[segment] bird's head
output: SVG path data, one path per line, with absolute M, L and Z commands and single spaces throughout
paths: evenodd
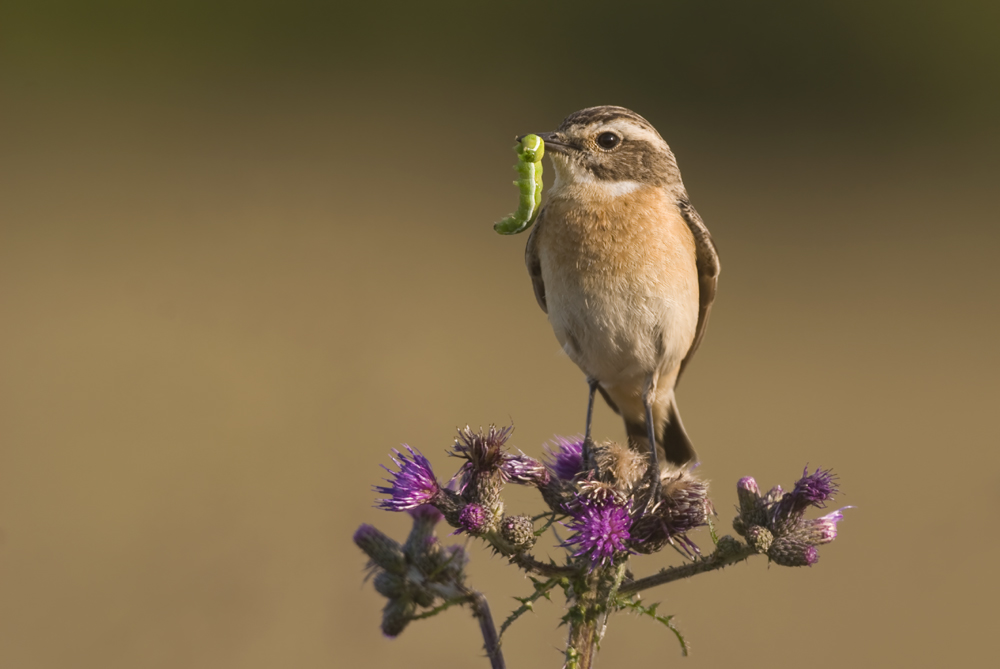
M 580 110 L 566 117 L 555 132 L 537 133 L 545 142 L 545 154 L 551 158 L 557 175 L 552 190 L 556 192 L 565 187 L 581 187 L 611 195 L 623 194 L 647 185 L 683 189 L 680 174 L 673 153 L 654 127 L 640 115 L 623 107 L 613 106 L 599 106 Z

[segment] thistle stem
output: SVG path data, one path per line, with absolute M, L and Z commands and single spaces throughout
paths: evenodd
M 570 612 L 570 629 L 567 643 L 566 664 L 567 669 L 591 669 L 597 654 L 598 634 L 598 593 L 603 577 L 602 570 L 597 570 L 578 581 L 574 586 L 575 595 Z
M 509 556 L 510 562 L 516 565 L 524 570 L 547 578 L 570 577 L 577 576 L 580 570 L 576 567 L 562 566 L 540 562 L 528 553 L 517 553 Z
M 490 660 L 492 669 L 505 669 L 506 667 L 500 646 L 500 641 L 485 595 L 476 591 L 469 591 L 468 600 L 473 610 L 473 615 L 478 619 L 486 652 Z
M 721 553 L 718 549 L 708 557 L 676 567 L 666 568 L 655 574 L 641 579 L 622 584 L 618 591 L 621 595 L 640 591 L 705 572 L 713 571 L 744 560 L 756 552 L 744 543 L 734 541 L 726 551 Z

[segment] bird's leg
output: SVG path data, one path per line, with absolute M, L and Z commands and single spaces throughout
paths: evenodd
M 647 382 L 645 390 L 642 397 L 644 406 L 648 440 L 650 444 L 650 459 L 647 474 L 649 478 L 650 488 L 649 499 L 647 503 L 647 508 L 654 506 L 660 500 L 661 488 L 660 470 L 658 460 L 655 423 L 653 416 L 653 400 L 656 390 L 656 375 L 651 375 Z
M 584 441 L 582 447 L 582 462 L 584 471 L 588 471 L 592 469 L 590 458 L 592 451 L 591 426 L 595 395 L 598 385 L 598 380 L 589 376 L 587 380 L 589 387 L 589 394 Z

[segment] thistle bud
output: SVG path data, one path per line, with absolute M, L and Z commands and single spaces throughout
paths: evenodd
M 750 477 L 744 477 L 739 480 L 737 484 L 737 491 L 740 504 L 742 510 L 749 511 L 754 509 L 760 497 L 760 493 L 759 488 L 754 478 Z
M 407 597 L 403 597 L 395 599 L 390 599 L 387 603 L 383 610 L 383 617 L 381 626 L 383 634 L 388 637 L 393 638 L 399 635 L 412 620 L 416 611 L 416 603 Z
M 748 544 L 756 553 L 766 553 L 772 545 L 774 538 L 771 532 L 767 528 L 757 525 L 752 525 L 747 528 L 745 536 Z
M 377 592 L 387 598 L 392 599 L 401 597 L 406 592 L 406 581 L 404 577 L 384 571 L 380 571 L 375 576 L 373 580 L 373 584 Z
M 726 557 L 734 555 L 740 551 L 741 545 L 738 540 L 729 535 L 725 535 L 719 539 L 716 547 L 716 551 L 720 557 Z
M 781 537 L 773 542 L 767 552 L 772 561 L 783 566 L 810 566 L 818 562 L 819 557 L 816 547 L 793 537 Z
M 470 503 L 463 508 L 459 516 L 459 527 L 468 533 L 475 536 L 480 535 L 488 531 L 487 516 L 487 512 L 480 504 Z
M 551 476 L 544 464 L 537 460 L 522 453 L 518 456 L 506 456 L 501 468 L 507 480 L 517 483 L 541 487 L 549 483 Z
M 400 544 L 369 524 L 362 524 L 355 533 L 353 539 L 357 546 L 363 550 L 376 565 L 389 572 L 401 575 L 405 573 L 407 568 L 405 556 Z
M 501 522 L 500 527 L 503 538 L 511 544 L 515 551 L 519 552 L 529 550 L 535 543 L 537 538 L 534 534 L 534 526 L 530 517 L 525 515 L 517 515 L 515 516 L 506 516 Z
M 745 525 L 765 525 L 767 517 L 764 501 L 761 496 L 757 483 L 752 477 L 744 477 L 737 483 L 737 488 L 740 510 L 740 515 Z

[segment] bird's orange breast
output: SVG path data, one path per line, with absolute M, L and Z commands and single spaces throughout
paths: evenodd
M 695 241 L 674 199 L 665 189 L 647 186 L 616 197 L 599 197 L 579 188 L 558 190 L 546 205 L 543 225 L 539 228 L 537 244 L 550 320 L 557 336 L 572 359 L 590 375 L 607 383 L 679 364 L 694 339 L 699 309 Z

